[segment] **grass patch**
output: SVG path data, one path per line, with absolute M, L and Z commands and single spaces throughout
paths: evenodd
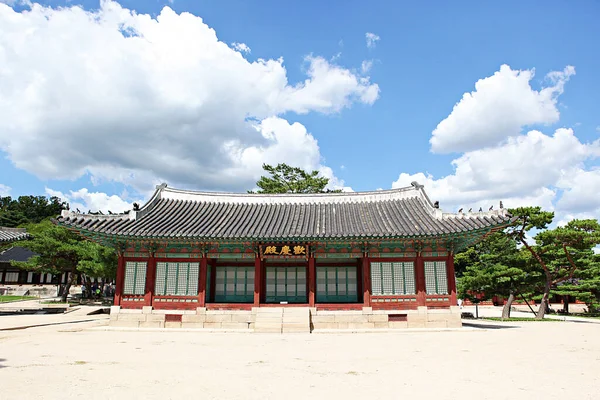
M 0 296 L 0 303 L 7 302 L 17 301 L 28 300 L 34 300 L 38 299 L 37 297 L 29 296 L 25 296 L 7 295 L 4 295 Z
M 520 317 L 509 318 L 505 319 L 498 317 L 486 317 L 480 319 L 487 320 L 501 322 L 560 322 L 561 320 L 546 318 L 539 320 L 534 318 Z

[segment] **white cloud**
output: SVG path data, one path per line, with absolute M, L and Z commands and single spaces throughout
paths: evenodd
M 0 197 L 2 197 L 9 196 L 11 192 L 12 188 L 6 185 L 2 184 L 0 184 Z
M 562 71 L 554 71 L 547 74 L 546 79 L 549 85 L 538 91 L 531 88 L 530 82 L 534 75 L 534 70 L 513 70 L 507 65 L 502 65 L 499 71 L 492 76 L 477 81 L 473 92 L 464 94 L 461 100 L 454 107 L 449 116 L 438 124 L 430 140 L 432 151 L 438 153 L 463 152 L 497 144 L 509 137 L 519 135 L 522 127 L 535 124 L 550 124 L 558 121 L 557 97 L 564 91 L 564 85 L 575 72 L 575 68 L 569 65 Z
M 431 198 L 442 202 L 442 207 L 451 211 L 461 207 L 466 210 L 473 206 L 475 211 L 482 207 L 486 210 L 489 206 L 502 200 L 506 208 L 527 205 L 539 205 L 547 209 L 554 209 L 554 202 L 557 196 L 557 188 L 566 188 L 568 184 L 564 177 L 571 177 L 587 161 L 600 156 L 600 142 L 588 143 L 581 143 L 570 129 L 557 129 L 553 136 L 548 136 L 538 131 L 531 131 L 524 135 L 510 138 L 502 145 L 468 152 L 453 161 L 454 173 L 438 179 L 422 173 L 412 174 L 400 174 L 398 180 L 393 183 L 393 187 L 407 186 L 415 180 L 424 185 Z M 576 198 L 581 193 L 575 193 Z
M 567 174 L 563 175 L 561 180 L 556 185 L 565 190 L 557 203 L 557 209 L 577 214 L 589 215 L 593 214 L 597 219 L 600 215 L 600 169 L 597 167 L 591 170 L 586 170 L 579 168 L 575 168 Z
M 94 212 L 101 211 L 106 214 L 107 212 L 120 213 L 132 209 L 132 203 L 125 201 L 120 197 L 116 195 L 107 195 L 106 193 L 98 192 L 89 192 L 86 187 L 76 191 L 71 191 L 67 194 L 50 188 L 45 188 L 46 194 L 50 196 L 56 196 L 69 203 L 71 210 L 79 209 L 82 213 L 86 213 L 88 210 Z
M 233 48 L 238 51 L 242 53 L 251 53 L 251 48 L 244 43 L 241 43 L 233 42 L 232 45 Z
M 379 96 L 379 87 L 366 76 L 358 76 L 348 69 L 312 55 L 306 58 L 306 80 L 290 84 L 282 59 L 260 59 L 251 63 L 239 52 L 218 40 L 216 33 L 198 17 L 188 13 L 177 14 L 166 6 L 156 18 L 125 9 L 115 1 L 101 1 L 100 10 L 88 12 L 78 7 L 52 9 L 35 3 L 29 12 L 18 13 L 8 7 L 0 5 L 0 102 L 0 147 L 16 166 L 44 179 L 74 179 L 89 173 L 93 182 L 112 181 L 122 182 L 145 194 L 161 181 L 180 187 L 242 191 L 251 187 L 262 172 L 261 162 L 282 162 L 317 169 L 322 167 L 317 142 L 302 125 L 285 121 L 277 116 L 287 113 L 336 113 L 357 103 L 373 104 Z
M 368 73 L 371 69 L 373 65 L 373 61 L 371 60 L 364 60 L 361 65 L 361 72 L 364 74 Z
M 365 35 L 367 47 L 370 48 L 374 48 L 376 45 L 376 41 L 377 43 L 380 39 L 381 38 L 377 35 L 373 33 L 369 32 L 368 31 Z

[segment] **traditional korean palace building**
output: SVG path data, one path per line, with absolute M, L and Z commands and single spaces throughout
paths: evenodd
M 414 326 L 460 326 L 460 315 L 457 309 L 453 253 L 510 223 L 510 216 L 503 209 L 489 212 L 446 214 L 429 199 L 421 185 L 414 182 L 411 187 L 371 192 L 319 194 L 287 194 L 275 195 L 198 192 L 173 189 L 160 184 L 149 202 L 139 209 L 116 215 L 87 215 L 65 210 L 57 222 L 95 241 L 115 247 L 119 255 L 116 293 L 111 318 L 115 326 L 171 326 L 272 331 L 324 329 L 363 329 Z

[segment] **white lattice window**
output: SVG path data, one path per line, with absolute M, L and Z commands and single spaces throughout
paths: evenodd
M 124 289 L 123 293 L 129 295 L 141 295 L 145 294 L 145 286 L 146 278 L 147 262 L 126 262 L 125 269 Z
M 198 292 L 199 263 L 189 262 L 158 262 L 156 266 L 155 295 L 197 296 Z
M 373 295 L 408 295 L 416 293 L 414 266 L 414 262 L 373 262 L 371 265 L 371 289 Z
M 446 261 L 426 261 L 424 264 L 425 273 L 426 291 L 427 294 L 437 294 L 444 295 L 448 294 L 448 285 L 446 267 Z
M 6 272 L 5 281 L 7 283 L 9 283 L 18 282 L 19 276 L 19 272 Z

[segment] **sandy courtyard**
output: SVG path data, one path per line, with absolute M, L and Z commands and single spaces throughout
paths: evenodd
M 600 389 L 600 324 L 568 322 L 529 323 L 505 329 L 465 329 L 458 331 L 431 331 L 387 333 L 333 334 L 240 334 L 181 332 L 142 332 L 89 330 L 93 323 L 52 326 L 0 332 L 0 399 L 7 399 L 264 399 L 390 399 L 413 398 L 436 399 L 599 399 Z

